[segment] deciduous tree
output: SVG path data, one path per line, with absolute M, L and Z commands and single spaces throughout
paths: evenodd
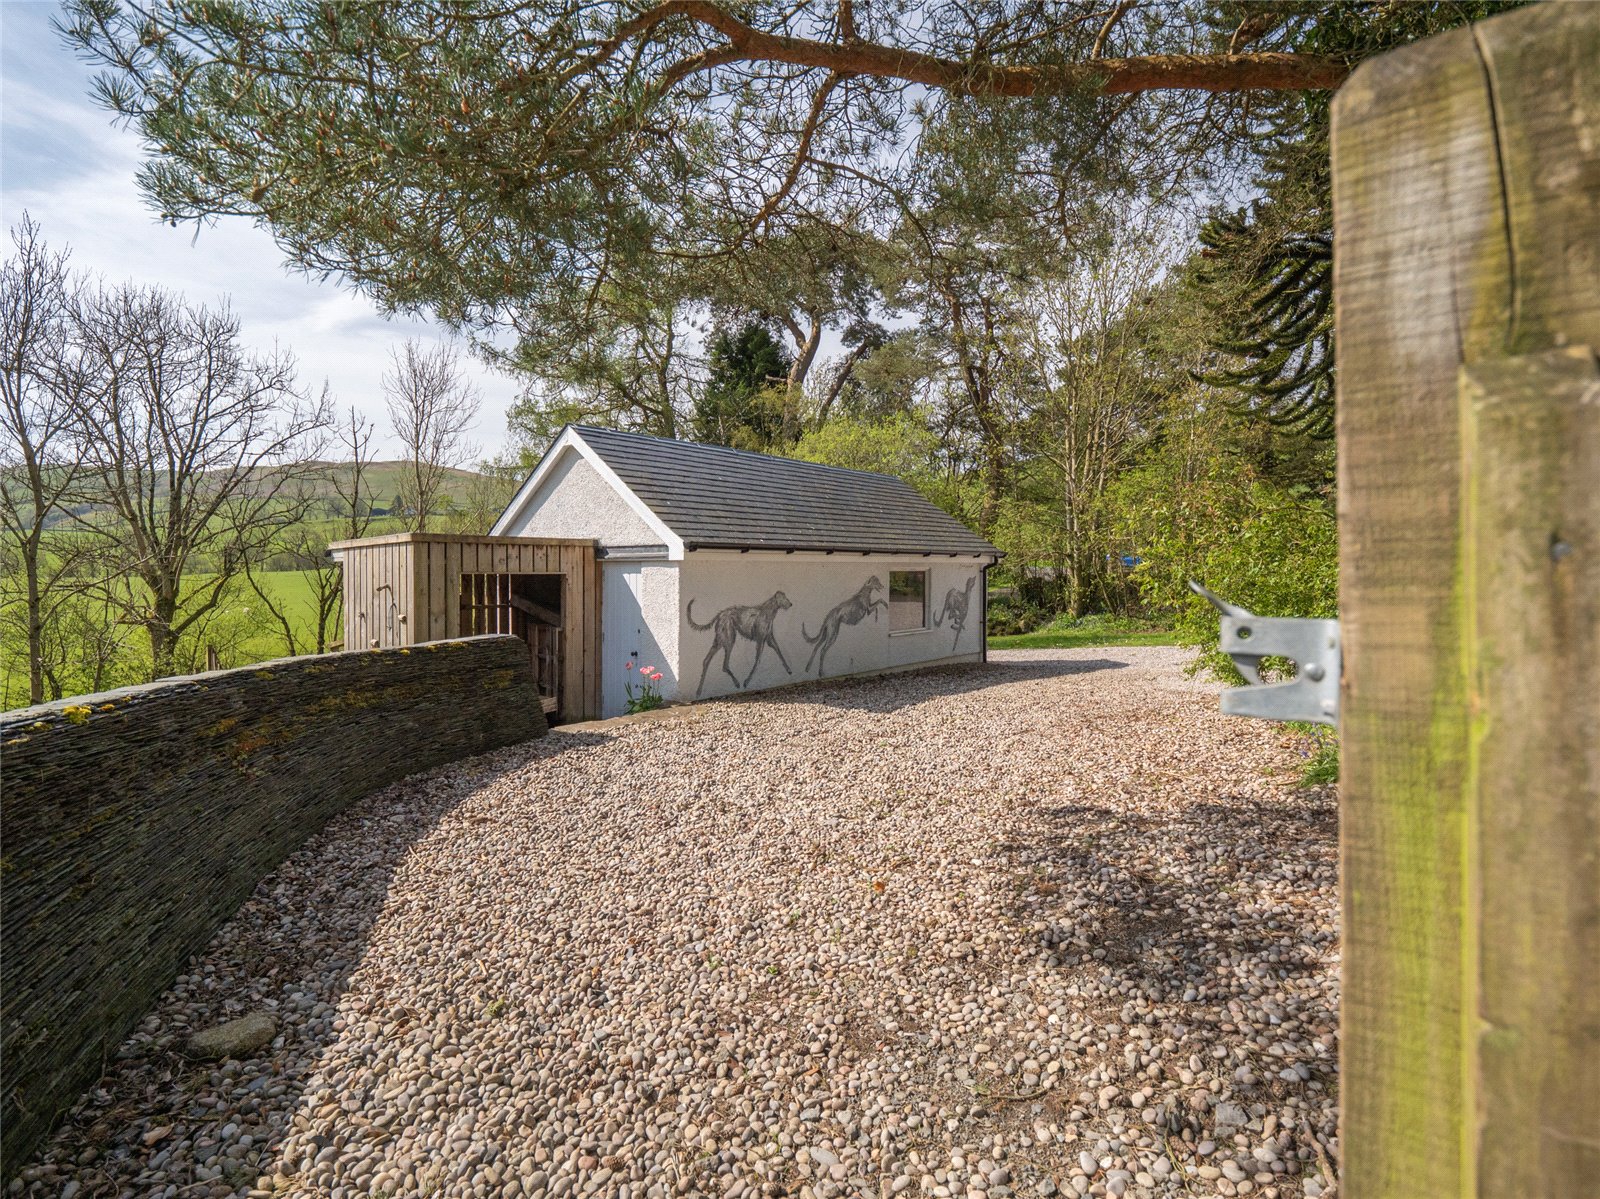
M 392 367 L 382 382 L 392 429 L 407 457 L 407 485 L 402 494 L 415 531 L 426 531 L 441 497 L 448 472 L 469 460 L 476 451 L 466 436 L 480 406 L 482 398 L 461 369 L 457 349 L 443 342 L 430 348 L 408 339 L 401 349 L 392 351 Z
M 72 369 L 71 310 L 82 284 L 69 273 L 67 252 L 51 250 L 41 239 L 39 227 L 27 214 L 10 232 L 14 251 L 0 267 L 0 534 L 21 584 L 21 595 L 4 601 L 20 605 L 27 649 L 30 704 L 44 701 L 47 687 L 46 654 L 47 627 L 59 602 L 72 592 L 81 546 L 71 538 L 58 537 L 47 545 L 47 531 L 65 522 L 66 509 L 76 499 L 83 470 L 68 389 Z
M 160 289 L 124 285 L 87 294 L 75 308 L 72 336 L 80 348 L 67 389 L 86 476 L 100 505 L 81 517 L 82 528 L 95 537 L 130 585 L 107 592 L 123 605 L 123 619 L 147 631 L 153 678 L 173 673 L 180 639 L 209 619 L 249 562 L 263 554 L 303 515 L 297 486 L 313 468 L 329 418 L 325 401 L 310 398 L 296 385 L 293 360 L 286 353 L 254 354 L 240 344 L 238 319 L 228 310 L 199 307 Z
M 257 569 L 258 564 L 247 559 L 245 570 L 255 597 L 281 635 L 287 654 L 324 653 L 337 641 L 343 607 L 343 573 L 341 564 L 331 559 L 327 551 L 332 540 L 354 540 L 365 536 L 373 520 L 368 474 L 373 458 L 371 444 L 373 425 L 352 406 L 333 434 L 341 457 L 300 482 L 294 503 L 308 512 L 316 507 L 314 496 L 332 490 L 337 514 L 332 522 L 303 520 L 285 529 L 268 560 L 271 571 Z M 292 571 L 304 578 L 308 593 L 303 603 L 272 585 L 271 574 Z M 310 640 L 306 636 L 308 615 Z
M 1173 254 L 1160 238 L 1157 218 L 1128 222 L 1112 241 L 1083 255 L 1068 269 L 1043 280 L 1022 299 L 1019 317 L 1008 330 L 1013 385 L 1027 414 L 1027 443 L 1047 466 L 1053 501 L 1047 506 L 1061 537 L 1062 594 L 1067 613 L 1076 618 L 1106 599 L 1103 584 L 1112 547 L 1102 500 L 1113 481 L 1125 472 L 1157 428 L 1165 395 L 1186 365 L 1154 354 L 1155 324 L 1173 321 L 1171 298 L 1158 292 L 1162 274 Z

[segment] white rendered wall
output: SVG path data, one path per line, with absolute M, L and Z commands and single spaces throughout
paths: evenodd
M 740 690 L 723 670 L 721 649 L 714 654 L 700 683 L 706 656 L 716 642 L 716 629 L 694 628 L 688 616 L 701 625 L 711 624 L 718 613 L 735 606 L 759 606 L 782 590 L 791 607 L 773 609 L 772 638 L 791 672 L 771 645 L 765 646 L 748 688 L 754 690 L 817 678 L 872 672 L 922 663 L 977 659 L 982 645 L 981 559 L 971 558 L 796 554 L 757 552 L 696 551 L 685 556 L 679 577 L 678 668 L 682 699 L 707 698 Z M 883 606 L 854 625 L 839 622 L 836 639 L 826 649 L 807 640 L 821 636 L 828 612 L 853 596 L 870 576 L 883 583 L 873 597 L 887 602 L 890 570 L 928 570 L 928 629 L 890 634 L 888 611 Z M 951 590 L 961 594 L 971 578 L 967 619 L 959 638 L 948 620 L 940 627 L 931 627 Z M 741 635 L 734 637 L 729 668 L 741 684 L 756 662 L 756 643 Z
M 565 449 L 522 514 L 516 526 L 505 529 L 503 535 L 560 538 L 594 538 L 603 546 L 644 546 L 660 544 L 661 539 L 579 452 Z

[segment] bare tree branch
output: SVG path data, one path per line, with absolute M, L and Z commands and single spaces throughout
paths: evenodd
M 750 224 L 751 236 L 758 235 L 791 192 L 809 158 L 810 149 L 829 96 L 843 78 L 837 73 L 830 73 L 815 94 L 794 155 L 787 173 L 777 189 L 762 206 Z
M 1089 53 L 1090 59 L 1099 59 L 1110 35 L 1123 16 L 1137 4 L 1137 0 L 1119 0 L 1107 18 L 1097 35 Z
M 311 468 L 329 418 L 326 402 L 307 398 L 296 386 L 291 357 L 254 355 L 240 347 L 238 320 L 227 310 L 208 310 L 156 289 L 127 285 L 86 295 L 72 309 L 72 336 L 80 348 L 70 401 L 87 473 L 105 507 L 80 514 L 80 527 L 123 567 L 131 586 L 114 592 L 128 622 L 143 626 L 149 637 L 153 678 L 174 672 L 180 640 L 209 621 L 230 587 L 303 513 L 297 486 Z
M 465 436 L 476 415 L 482 399 L 460 370 L 458 351 L 445 343 L 429 349 L 414 340 L 408 340 L 401 350 L 392 352 L 393 369 L 382 380 L 394 434 L 405 448 L 411 469 L 407 500 L 412 508 L 413 531 L 426 531 L 437 506 L 448 471 L 470 459 L 476 452 Z
M 0 527 L 21 568 L 23 615 L 29 667 L 29 703 L 45 699 L 45 645 L 48 621 L 61 592 L 72 592 L 75 560 L 81 555 L 81 544 L 56 538 L 47 546 L 47 531 L 64 518 L 63 505 L 69 504 L 78 490 L 82 468 L 66 392 L 71 357 L 67 316 L 80 283 L 69 274 L 67 253 L 51 251 L 40 239 L 39 226 L 26 214 L 10 234 L 15 251 L 0 270 Z

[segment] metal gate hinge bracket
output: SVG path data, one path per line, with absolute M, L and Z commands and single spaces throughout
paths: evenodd
M 1341 668 L 1340 628 L 1337 619 L 1260 617 L 1223 599 L 1192 579 L 1188 586 L 1221 612 L 1220 647 L 1252 685 L 1227 689 L 1221 695 L 1222 713 L 1278 721 L 1293 721 L 1337 725 Z M 1262 683 L 1259 665 L 1265 657 L 1284 657 L 1296 663 L 1297 676 L 1285 682 Z

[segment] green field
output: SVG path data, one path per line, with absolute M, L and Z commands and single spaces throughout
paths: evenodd
M 1023 634 L 990 636 L 987 644 L 992 648 L 1077 648 L 1103 646 L 1179 645 L 1178 634 L 1147 621 L 1103 615 L 1091 615 L 1075 619 L 1062 617 L 1039 629 Z
M 287 656 L 288 648 L 282 629 L 250 586 L 241 578 L 220 608 L 216 620 L 216 635 L 205 639 L 218 647 L 224 666 L 236 666 Z M 256 580 L 271 599 L 293 624 L 297 637 L 302 639 L 301 651 L 314 650 L 315 595 L 312 584 L 313 571 L 275 571 L 256 574 Z M 209 582 L 209 576 L 194 576 L 193 586 L 200 587 Z M 338 640 L 342 632 L 336 627 L 329 635 L 332 640 Z
M 340 494 L 340 485 L 349 490 L 349 464 L 329 462 L 307 462 L 310 473 L 292 489 L 296 496 L 307 495 L 313 500 L 305 522 L 317 526 L 340 527 L 349 508 Z M 492 478 L 470 469 L 447 468 L 439 495 L 436 520 L 448 527 L 451 515 L 473 511 L 475 504 L 486 492 L 502 503 L 516 487 L 517 479 Z M 402 517 L 390 514 L 408 485 L 411 469 L 407 462 L 386 460 L 367 463 L 362 485 L 362 503 L 379 511 L 374 525 L 387 526 L 379 531 L 399 531 L 407 527 Z M 45 522 L 52 531 L 70 530 L 74 518 L 64 511 L 57 511 Z M 103 504 L 80 504 L 75 507 L 78 521 L 111 511 Z M 31 509 L 23 507 L 20 514 L 26 519 L 31 517 Z M 247 483 L 241 494 L 252 495 L 252 486 Z M 157 489 L 158 500 L 165 495 L 163 490 Z

